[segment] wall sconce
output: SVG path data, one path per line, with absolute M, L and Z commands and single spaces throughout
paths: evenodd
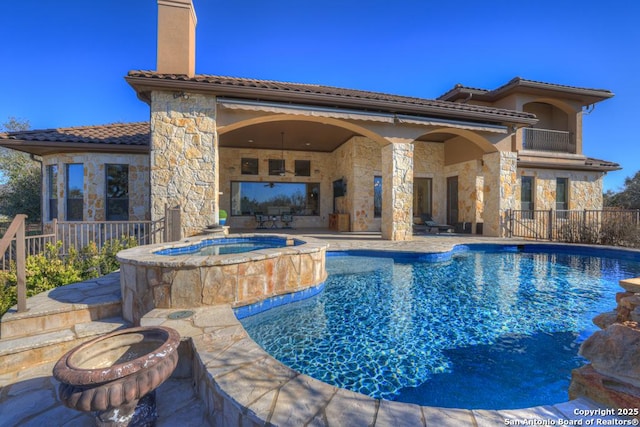
M 181 98 L 187 100 L 185 99 L 189 99 L 189 95 L 184 92 L 174 92 L 173 94 L 173 98 L 176 99 Z

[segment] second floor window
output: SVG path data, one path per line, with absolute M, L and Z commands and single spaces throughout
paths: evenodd
M 106 197 L 106 220 L 111 221 L 126 221 L 129 219 L 128 174 L 128 165 L 124 164 L 107 164 L 105 168 L 106 176 L 106 189 L 105 193 Z

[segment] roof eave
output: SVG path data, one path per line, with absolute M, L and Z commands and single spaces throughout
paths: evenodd
M 427 106 L 406 105 L 402 103 L 371 99 L 362 99 L 343 97 L 327 94 L 276 90 L 272 89 L 241 86 L 232 86 L 214 85 L 210 83 L 185 80 L 167 80 L 136 76 L 126 76 L 125 80 L 136 90 L 139 98 L 145 102 L 150 103 L 150 92 L 155 90 L 176 91 L 188 91 L 213 94 L 217 96 L 224 96 L 281 102 L 294 102 L 311 104 L 316 103 L 323 106 L 331 106 L 385 111 L 391 113 L 404 113 L 443 117 L 453 117 L 461 119 L 525 125 L 531 125 L 538 122 L 538 118 L 520 117 L 509 117 L 497 114 L 469 111 L 459 111 L 450 109 Z
M 66 142 L 44 141 L 32 141 L 13 139 L 0 139 L 0 146 L 22 152 L 41 156 L 60 153 L 83 152 L 102 152 L 132 154 L 149 154 L 149 147 L 142 145 L 133 145 L 98 143 L 82 143 Z
M 495 100 L 502 98 L 513 92 L 517 92 L 521 89 L 527 89 L 537 91 L 541 91 L 566 94 L 570 98 L 580 100 L 584 106 L 600 102 L 613 97 L 613 93 L 607 90 L 571 87 L 567 87 L 559 85 L 551 85 L 547 83 L 518 79 L 513 79 L 512 81 L 488 93 Z
M 560 169 L 564 170 L 587 171 L 591 171 L 610 172 L 623 169 L 620 165 L 615 163 L 608 165 L 601 164 L 597 165 L 593 164 L 587 164 L 587 163 L 578 165 L 574 164 L 561 164 L 557 163 L 540 161 L 541 162 L 529 161 L 524 161 L 518 160 L 517 165 L 519 167 L 523 167 L 545 169 Z

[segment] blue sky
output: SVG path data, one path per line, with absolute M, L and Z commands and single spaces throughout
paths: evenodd
M 193 0 L 198 15 L 196 73 L 320 84 L 435 99 L 457 83 L 492 90 L 516 76 L 539 81 L 610 90 L 617 96 L 599 104 L 583 121 L 585 155 L 621 163 L 624 169 L 605 177 L 605 189 L 619 190 L 625 178 L 640 170 L 636 116 L 640 99 L 640 2 L 619 0 L 604 2 L 477 0 L 316 1 L 270 0 Z M 149 109 L 122 79 L 130 69 L 155 70 L 157 10 L 156 0 L 62 1 L 23 0 L 2 2 L 0 9 L 0 38 L 2 42 L 0 74 L 0 123 L 12 116 L 30 121 L 32 128 L 47 128 L 148 120 Z

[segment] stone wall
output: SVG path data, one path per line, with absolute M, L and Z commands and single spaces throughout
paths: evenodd
M 382 176 L 381 157 L 381 149 L 378 143 L 363 137 L 355 137 L 349 141 L 351 157 L 352 172 L 350 175 L 350 184 L 351 190 L 348 194 L 350 200 L 351 212 L 351 231 L 380 231 L 381 218 L 374 218 L 374 176 Z
M 444 144 L 435 142 L 424 142 L 418 141 L 414 143 L 414 178 L 432 178 L 432 216 L 436 222 L 444 223 L 446 219 L 446 181 L 444 169 Z
M 569 398 L 586 397 L 607 406 L 618 408 L 629 412 L 617 413 L 621 415 L 628 415 L 640 420 L 640 413 L 637 412 L 640 407 L 640 277 L 619 281 L 624 291 L 616 295 L 617 308 L 611 312 L 601 314 L 594 318 L 594 324 L 601 328 L 582 343 L 579 354 L 587 359 L 590 363 L 572 371 L 572 378 L 569 390 Z
M 218 167 L 218 144 L 216 132 L 216 97 L 190 93 L 185 94 L 157 91 L 152 93 L 151 114 L 151 158 L 150 162 L 151 202 L 151 218 L 156 221 L 164 216 L 165 205 L 180 205 L 182 212 L 182 220 L 183 234 L 188 236 L 198 233 L 209 224 L 218 223 L 218 181 L 216 168 Z
M 603 176 L 601 172 L 575 171 L 522 168 L 518 170 L 518 176 L 533 176 L 535 188 L 534 195 L 534 208 L 537 210 L 543 210 L 556 209 L 556 178 L 567 178 L 569 182 L 569 210 L 597 209 L 596 210 L 602 209 L 603 201 L 603 184 L 602 180 Z M 517 195 L 518 209 L 521 200 L 520 189 L 520 180 L 518 180 L 518 191 Z
M 275 297 L 305 290 L 322 284 L 326 279 L 325 253 L 328 245 L 312 238 L 306 238 L 302 244 L 234 254 L 203 256 L 188 255 L 166 256 L 153 253 L 170 246 L 163 244 L 140 246 L 122 251 L 118 254 L 121 270 L 120 278 L 123 303 L 123 318 L 136 325 L 144 315 L 155 308 L 191 308 L 229 303 L 232 307 L 241 307 Z M 172 247 L 195 245 L 209 238 L 205 236 L 200 239 L 172 243 Z M 229 237 L 260 238 L 268 235 L 230 235 Z M 280 235 L 285 239 L 290 236 Z
M 58 219 L 62 221 L 66 219 L 66 164 L 83 164 L 84 174 L 83 188 L 84 192 L 84 205 L 83 221 L 106 221 L 106 181 L 105 164 L 125 164 L 129 166 L 129 221 L 150 220 L 149 209 L 149 156 L 145 154 L 84 153 L 86 154 L 60 154 L 43 156 L 43 166 L 58 165 L 58 180 L 56 190 L 58 201 Z M 48 221 L 48 175 L 43 178 L 43 218 Z
M 489 236 L 495 236 L 502 237 L 507 234 L 505 218 L 504 216 L 506 209 L 516 209 L 517 171 L 517 154 L 513 152 L 497 152 L 484 155 L 482 164 L 483 180 L 484 187 L 483 188 L 484 210 L 483 215 L 483 234 Z
M 382 238 L 388 240 L 412 240 L 413 234 L 413 143 L 393 143 L 382 148 L 383 189 L 382 194 Z
M 458 176 L 458 222 L 472 223 L 472 229 L 475 229 L 475 224 L 482 221 L 482 216 L 483 206 L 478 204 L 480 194 L 483 188 L 478 189 L 478 182 L 481 171 L 481 166 L 479 161 L 473 160 L 444 167 L 446 176 Z

